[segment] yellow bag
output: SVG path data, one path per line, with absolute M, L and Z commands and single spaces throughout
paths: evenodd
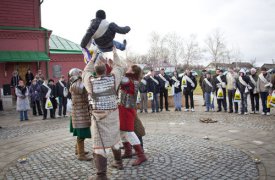
M 148 100 L 153 100 L 153 93 L 152 92 L 148 92 L 147 94 Z
M 217 99 L 223 99 L 224 98 L 223 95 L 223 91 L 221 87 L 220 87 L 217 92 Z
M 51 101 L 50 98 L 47 98 L 45 106 L 45 109 L 53 109 L 53 106 Z
M 240 89 L 237 89 L 234 96 L 234 102 L 241 102 L 241 94 L 239 90 Z
M 271 96 L 270 105 L 273 107 L 275 107 L 275 92 L 274 90 Z
M 183 87 L 187 87 L 187 85 L 186 78 L 184 76 L 182 79 L 182 85 Z

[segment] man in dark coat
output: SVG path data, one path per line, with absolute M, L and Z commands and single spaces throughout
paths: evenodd
M 66 116 L 67 104 L 67 100 L 68 92 L 67 83 L 65 82 L 65 78 L 63 74 L 60 79 L 56 84 L 56 93 L 58 94 L 56 94 L 58 98 L 59 108 L 58 113 L 58 117 L 61 117 L 62 113 L 62 108 L 63 110 L 63 116 L 66 117 L 67 115 Z
M 151 100 L 152 104 L 152 113 L 157 112 L 158 114 L 159 110 L 159 105 L 158 98 L 160 91 L 159 79 L 156 75 L 155 77 L 155 72 L 156 71 L 152 70 L 151 71 L 148 78 L 147 77 L 148 87 L 148 92 L 154 93 L 153 94 L 153 100 Z
M 11 88 L 14 88 L 18 86 L 19 83 L 20 82 L 18 81 L 23 79 L 19 76 L 18 71 L 14 71 L 13 74 L 13 75 L 11 79 Z
M 26 86 L 30 86 L 32 83 L 33 78 L 34 80 L 34 76 L 30 69 L 29 68 L 25 76 L 26 84 Z
M 56 98 L 57 97 L 56 94 L 57 94 L 56 87 L 54 83 L 54 80 L 52 79 L 50 79 L 48 83 L 48 87 L 49 86 L 51 90 L 50 99 L 52 103 L 53 107 L 53 109 L 50 109 L 50 115 L 52 119 L 55 119 L 56 116 L 55 115 L 57 107 L 57 103 Z
M 38 115 L 41 116 L 42 114 L 41 106 L 40 104 L 41 96 L 40 98 L 41 91 L 41 87 L 38 83 L 37 85 L 37 81 L 35 78 L 32 82 L 31 86 L 30 84 L 29 92 L 31 100 L 31 103 L 33 111 L 33 115 L 37 116 L 37 112 L 38 110 Z
M 171 111 L 168 108 L 168 87 L 170 84 L 171 79 L 170 78 L 169 76 L 165 74 L 164 69 L 163 67 L 160 71 L 160 75 L 159 73 L 158 77 L 160 89 L 160 111 L 164 110 L 163 109 L 163 96 L 165 100 L 165 107 L 166 111 Z
M 217 94 L 219 89 L 222 88 L 223 93 L 223 97 L 224 98 L 220 99 L 217 98 L 218 109 L 217 112 L 221 112 L 222 110 L 222 106 L 223 104 L 224 111 L 227 112 L 227 108 L 226 93 L 226 88 L 227 82 L 226 77 L 227 76 L 223 75 L 223 70 L 217 69 L 216 71 L 216 75 L 214 79 L 216 87 L 216 94 Z
M 199 80 L 199 84 L 202 90 L 203 94 L 204 103 L 203 106 L 206 106 L 206 102 L 204 94 L 205 94 L 205 91 L 203 87 L 203 81 L 205 77 L 206 79 L 206 74 L 207 72 L 204 68 L 204 71 L 203 69 Z
M 81 42 L 81 47 L 87 50 L 89 47 L 91 43 L 93 39 L 98 48 L 103 52 L 107 52 L 112 51 L 114 45 L 117 49 L 124 50 L 125 50 L 126 45 L 126 41 L 123 42 L 123 44 L 113 40 L 115 36 L 116 33 L 122 34 L 126 34 L 130 31 L 130 27 L 128 26 L 124 27 L 120 27 L 116 24 L 112 22 L 113 23 L 108 23 L 106 20 L 106 15 L 104 11 L 99 9 L 96 13 L 96 18 L 92 20 L 90 25 L 88 29 Z
M 197 85 L 197 81 L 195 77 L 194 77 L 189 69 L 186 69 L 185 75 L 184 75 L 182 79 L 185 79 L 186 83 L 186 86 L 185 84 L 184 86 L 182 82 L 183 87 L 183 93 L 185 96 L 185 106 L 186 106 L 185 110 L 186 112 L 189 111 L 189 96 L 190 98 L 191 111 L 194 112 L 194 106 L 193 91 L 196 89 Z

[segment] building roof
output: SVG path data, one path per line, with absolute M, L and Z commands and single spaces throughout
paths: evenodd
M 275 64 L 268 64 L 266 63 L 261 66 L 262 67 L 266 67 L 264 68 L 270 69 L 275 68 Z
M 51 55 L 52 54 L 82 54 L 82 49 L 79 44 L 77 44 L 64 38 L 55 35 L 51 35 L 49 41 L 49 46 Z
M 42 61 L 49 61 L 50 59 L 48 55 L 44 52 L 32 51 L 0 51 L 0 62 L 25 62 Z

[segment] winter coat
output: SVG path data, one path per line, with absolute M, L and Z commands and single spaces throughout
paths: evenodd
M 87 92 L 83 85 L 81 80 L 77 80 L 71 85 L 69 90 L 72 96 L 72 120 L 73 128 L 86 128 L 91 126 L 91 120 L 89 112 L 89 105 Z
M 239 77 L 237 80 L 237 87 L 242 94 L 245 93 L 246 86 L 245 86 L 239 81 Z M 251 82 L 249 77 L 245 75 L 245 76 L 240 77 L 246 82 L 246 83 L 252 87 L 252 89 L 255 87 Z
M 259 78 L 258 77 L 257 86 L 257 90 L 260 92 L 268 92 L 269 91 L 268 87 L 266 87 L 264 86 L 268 84 L 266 83 L 265 83 Z M 268 73 L 264 76 L 267 81 L 270 82 L 271 79 L 270 74 L 268 74 Z
M 153 92 L 153 94 L 157 94 L 160 93 L 160 86 L 158 82 L 158 84 L 153 80 L 149 77 L 147 78 L 148 88 L 148 92 Z M 157 76 L 154 76 L 154 80 L 155 78 L 159 83 L 159 80 Z
M 139 85 L 139 92 L 142 93 L 147 93 L 148 91 L 148 83 L 146 79 L 144 78 L 142 79 L 146 81 L 146 86 L 144 83 L 140 82 Z
M 218 78 L 218 75 L 214 76 L 214 82 L 217 92 L 218 90 L 220 86 L 219 87 L 220 81 L 216 78 Z M 221 76 L 221 81 L 225 83 L 226 86 L 227 84 L 226 76 L 224 75 Z M 227 89 L 225 88 L 221 88 L 225 90 Z
M 28 97 L 29 93 L 29 91 L 27 87 L 26 86 L 23 90 L 21 87 L 17 86 L 15 91 L 17 98 L 17 111 L 26 111 L 30 109 L 30 105 Z
M 196 90 L 197 85 L 197 81 L 195 77 L 196 76 L 193 76 L 190 72 L 190 75 L 188 77 L 192 80 L 195 85 L 195 87 L 192 87 L 190 82 L 186 80 L 187 87 L 184 88 L 184 92 L 185 91 L 189 92 L 194 90 L 195 88 Z
M 32 81 L 34 78 L 34 77 L 33 73 L 28 74 L 27 72 L 25 76 L 26 84 L 28 86 L 30 86 L 32 82 Z
M 164 91 L 165 89 L 165 81 L 158 75 L 159 84 L 160 88 L 160 91 Z M 171 81 L 169 76 L 165 74 L 163 76 L 169 83 L 170 85 L 171 83 Z
M 254 92 L 254 90 L 256 88 L 256 92 L 258 93 L 258 89 L 257 88 L 258 75 L 257 74 L 254 74 L 254 75 L 249 75 L 252 76 L 253 79 L 253 78 L 256 84 L 254 84 L 252 82 L 251 79 L 250 80 L 252 85 L 253 84 L 254 85 L 254 88 L 249 91 L 252 93 Z M 249 78 L 250 78 L 250 77 Z
M 202 83 L 202 87 L 204 90 L 204 92 L 210 93 L 215 91 L 215 83 L 212 78 L 209 78 L 208 80 L 212 85 L 212 87 L 208 85 L 208 84 L 204 79 Z
M 101 29 L 106 33 L 102 32 L 103 34 L 101 37 L 95 38 L 94 39 L 95 42 L 100 49 L 108 49 L 113 47 L 113 40 L 115 36 L 116 33 L 123 34 L 125 34 L 129 32 L 130 31 L 130 27 L 126 26 L 127 27 L 120 27 L 116 24 L 112 22 L 113 23 L 108 24 L 106 20 L 98 18 L 91 20 L 91 23 L 88 29 L 81 42 L 81 46 L 82 48 L 86 48 L 94 34 L 96 33 L 100 25 L 102 26 L 103 25 L 106 27 Z
M 29 88 L 29 92 L 31 99 L 32 102 L 41 100 L 41 86 L 38 84 L 33 85 L 33 83 Z
M 67 83 L 64 81 L 62 81 L 62 82 L 64 86 L 63 88 L 58 80 L 58 82 L 56 84 L 56 96 L 59 97 L 64 97 L 63 90 L 64 92 L 64 87 L 67 87 Z
M 42 101 L 44 98 L 48 98 L 46 96 L 48 92 L 49 89 L 45 86 L 43 85 L 41 85 L 40 89 L 41 87 L 41 92 L 40 95 Z
M 18 75 L 14 76 L 12 76 L 11 81 L 11 87 L 17 87 L 20 79 L 21 80 L 23 79 Z
M 175 94 L 180 92 L 183 90 L 181 89 L 182 83 L 182 77 L 177 76 L 176 78 L 180 83 L 178 87 L 173 86 L 172 87 L 174 87 L 174 92 Z M 175 80 L 171 79 L 171 81 L 172 85 L 173 85 L 177 82 Z

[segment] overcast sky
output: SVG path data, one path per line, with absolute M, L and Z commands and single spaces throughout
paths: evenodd
M 149 47 L 149 35 L 153 30 L 161 34 L 165 34 L 171 32 L 175 32 L 186 38 L 191 34 L 196 34 L 202 46 L 207 35 L 217 28 L 221 29 L 226 38 L 226 42 L 229 47 L 239 48 L 243 56 L 246 61 L 256 58 L 258 66 L 264 63 L 271 63 L 271 59 L 275 59 L 275 0 L 177 0 L 81 0 L 44 0 L 42 7 L 42 26 L 52 30 L 54 34 L 70 40 L 79 44 L 91 21 L 95 16 L 95 12 L 99 9 L 105 10 L 108 22 L 114 22 L 121 26 L 129 25 L 132 29 L 129 34 L 116 36 L 116 40 L 128 39 L 130 50 L 136 53 L 146 53 Z

